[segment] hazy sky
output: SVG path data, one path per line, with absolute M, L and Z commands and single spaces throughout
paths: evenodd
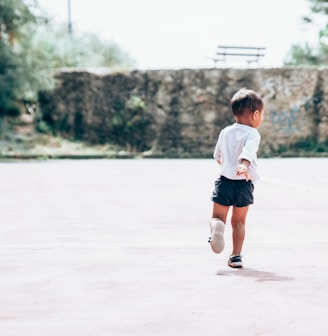
M 103 38 L 116 43 L 136 61 L 136 68 L 143 69 L 213 68 L 213 59 L 217 50 L 217 45 L 222 44 L 248 46 L 266 46 L 266 55 L 261 61 L 261 66 L 268 67 L 280 67 L 286 54 L 293 43 L 301 43 L 305 40 L 316 44 L 317 34 L 302 22 L 302 16 L 310 13 L 308 0 L 178 0 L 70 0 L 73 31 L 90 31 L 98 34 Z M 67 5 L 69 0 L 39 0 L 39 4 L 60 22 L 67 22 Z M 233 61 L 226 64 L 241 66 L 239 62 Z M 246 65 L 246 61 L 242 61 L 242 65 Z

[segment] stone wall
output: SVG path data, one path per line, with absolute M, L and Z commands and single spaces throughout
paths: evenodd
M 137 150 L 168 155 L 191 156 L 206 156 L 211 155 L 220 130 L 234 121 L 230 108 L 229 102 L 233 94 L 242 87 L 253 89 L 261 94 L 266 104 L 266 112 L 263 124 L 259 130 L 262 136 L 260 155 L 270 155 L 277 152 L 283 146 L 288 146 L 307 139 L 324 142 L 328 137 L 328 69 L 308 68 L 281 68 L 277 69 L 223 69 L 135 71 L 127 73 L 118 73 L 99 75 L 89 72 L 59 72 L 56 76 L 58 82 L 53 92 L 40 92 L 40 105 L 43 119 L 50 124 L 56 132 L 64 136 L 94 143 L 115 143 L 133 147 L 133 136 L 139 140 Z M 143 128 L 141 133 L 130 127 L 136 119 Z M 137 99 L 137 106 L 131 107 L 131 98 Z M 122 129 L 122 121 L 125 117 L 125 123 Z

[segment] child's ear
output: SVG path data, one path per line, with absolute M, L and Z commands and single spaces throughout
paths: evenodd
M 260 113 L 260 112 L 261 111 L 257 110 L 255 111 L 254 111 L 252 116 L 253 120 L 256 120 L 258 117 Z

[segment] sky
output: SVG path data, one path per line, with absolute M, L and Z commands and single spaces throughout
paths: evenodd
M 216 55 L 218 45 L 227 45 L 265 47 L 265 56 L 261 58 L 259 65 L 253 65 L 268 68 L 282 67 L 284 58 L 293 44 L 302 44 L 306 41 L 311 44 L 316 44 L 318 28 L 303 23 L 302 17 L 310 14 L 310 7 L 307 0 L 39 0 L 40 6 L 58 22 L 68 23 L 68 3 L 71 2 L 71 19 L 73 26 L 73 33 L 92 32 L 98 34 L 101 38 L 117 44 L 135 60 L 135 68 L 140 70 L 161 69 L 208 68 L 214 67 L 213 59 Z M 246 59 L 231 58 L 224 64 L 219 61 L 218 66 L 247 67 Z

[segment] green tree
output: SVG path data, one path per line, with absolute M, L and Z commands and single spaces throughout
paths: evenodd
M 328 1 L 326 0 L 307 0 L 310 2 L 311 6 L 311 11 L 314 13 L 321 13 L 327 15 L 328 15 Z
M 285 59 L 284 65 L 291 65 L 295 66 L 310 65 L 315 66 L 324 65 L 328 65 L 328 24 L 326 24 L 319 29 L 318 36 L 318 43 L 316 47 L 311 47 L 307 42 L 303 45 L 293 45 L 290 50 Z M 310 24 L 314 25 L 316 16 L 324 17 L 328 16 L 328 0 L 308 0 L 312 16 L 311 15 L 303 17 L 304 23 L 308 25 Z
M 135 64 L 131 57 L 120 48 L 117 44 L 100 39 L 95 33 L 86 33 L 82 34 L 76 33 L 72 36 L 67 35 L 67 28 L 63 26 L 56 27 L 50 18 L 47 25 L 42 29 L 36 29 L 33 35 L 29 42 L 30 48 L 34 57 L 42 61 L 48 69 L 68 67 L 86 68 L 95 67 L 108 67 L 112 69 L 129 69 Z
M 21 0 L 1 0 L 0 7 L 0 115 L 7 113 L 18 113 L 20 108 L 19 104 L 19 100 L 23 99 L 35 90 L 36 84 L 33 77 L 33 69 L 31 65 L 24 55 L 24 41 L 30 30 L 31 25 L 36 24 L 39 19 L 36 13 L 37 5 L 35 1 L 25 1 L 25 3 Z
M 69 67 L 109 67 L 113 69 L 130 69 L 134 64 L 133 60 L 114 43 L 103 41 L 94 34 L 75 34 L 70 38 L 63 27 L 57 27 L 51 18 L 44 17 L 41 13 L 40 4 L 35 0 L 1 0 L 0 5 L 0 116 L 6 114 L 17 115 L 23 107 L 23 102 L 27 100 L 36 101 L 37 93 L 40 89 L 44 90 L 52 87 L 53 83 L 52 70 L 56 68 Z
M 25 3 L 21 0 L 1 0 L 0 5 L 0 39 L 1 43 L 13 45 L 15 39 L 23 37 L 23 29 L 25 25 L 32 22 L 36 23 L 36 17 L 32 10 L 36 5 L 36 1 L 25 1 Z

